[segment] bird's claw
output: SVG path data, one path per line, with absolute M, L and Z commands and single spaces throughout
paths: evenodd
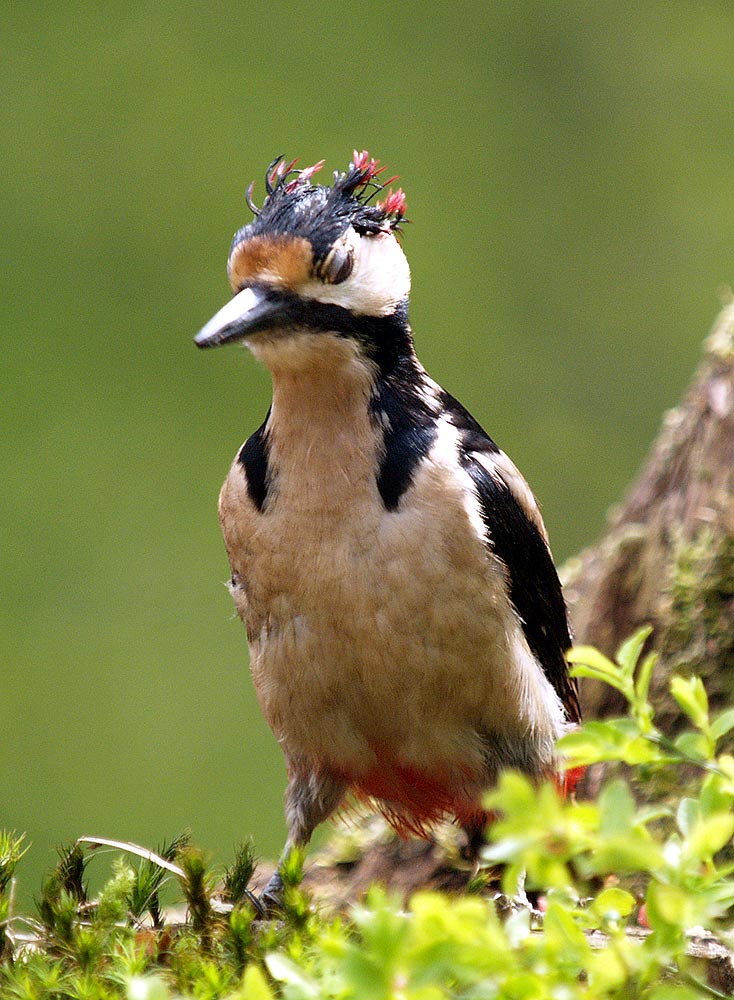
M 284 885 L 280 874 L 277 870 L 271 877 L 266 886 L 259 897 L 254 897 L 254 903 L 257 913 L 258 918 L 263 919 L 279 915 L 283 913 L 284 907 Z
M 500 892 L 493 894 L 492 899 L 499 914 L 503 919 L 519 912 L 527 912 L 533 922 L 542 924 L 544 912 L 530 900 L 524 889 L 520 889 L 516 894 L 510 895 Z

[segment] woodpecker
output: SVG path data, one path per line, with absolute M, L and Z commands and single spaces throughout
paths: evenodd
M 399 240 L 406 213 L 405 194 L 378 179 L 384 168 L 366 152 L 355 151 L 351 163 L 326 186 L 312 182 L 323 162 L 300 170 L 280 157 L 267 168 L 263 206 L 246 197 L 255 219 L 234 234 L 227 270 L 234 296 L 200 331 L 194 342 L 204 348 L 240 341 L 271 371 L 273 396 L 265 421 L 240 448 L 220 493 L 219 516 L 230 563 L 232 597 L 247 631 L 251 669 L 259 704 L 285 755 L 288 777 L 285 804 L 288 837 L 284 853 L 307 844 L 315 828 L 354 795 L 372 803 L 400 833 L 427 837 L 437 821 L 450 817 L 466 830 L 471 850 L 476 850 L 487 822 L 481 796 L 505 767 L 518 769 L 537 781 L 557 773 L 555 741 L 581 718 L 576 683 L 568 674 L 565 652 L 571 644 L 565 604 L 538 504 L 520 472 L 464 407 L 428 375 L 416 357 L 408 314 L 410 270 Z M 280 884 L 277 872 L 263 898 L 276 901 Z

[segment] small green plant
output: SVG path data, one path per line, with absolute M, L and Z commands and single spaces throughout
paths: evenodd
M 27 850 L 24 834 L 19 836 L 9 831 L 0 831 L 0 961 L 9 959 L 12 955 L 12 943 L 6 932 L 7 922 L 11 913 L 13 897 L 13 880 L 18 863 Z
M 734 708 L 710 717 L 704 685 L 696 678 L 673 677 L 670 691 L 691 725 L 673 741 L 659 730 L 647 696 L 656 656 L 642 653 L 649 631 L 644 629 L 622 646 L 614 662 L 587 646 L 574 649 L 569 657 L 576 675 L 600 679 L 621 691 L 630 706 L 626 717 L 592 722 L 562 738 L 561 749 L 570 768 L 616 761 L 629 767 L 630 781 L 616 777 L 606 783 L 594 803 L 563 798 L 551 783 L 537 789 L 522 774 L 504 773 L 486 804 L 496 815 L 483 856 L 487 866 L 502 865 L 501 893 L 456 897 L 418 892 L 406 903 L 376 887 L 344 916 L 321 914 L 299 887 L 303 859 L 295 853 L 284 871 L 284 912 L 277 920 L 261 920 L 249 889 L 255 861 L 249 843 L 237 849 L 232 865 L 218 875 L 184 834 L 155 853 L 129 844 L 85 838 L 61 851 L 58 865 L 44 881 L 37 920 L 12 913 L 12 881 L 24 850 L 23 839 L 7 833 L 0 837 L 0 997 L 9 1000 L 351 1000 L 492 1000 L 623 1000 L 689 1000 L 727 996 L 706 980 L 707 967 L 691 956 L 691 938 L 705 936 L 724 954 L 734 946 L 734 758 L 719 748 L 734 726 Z M 659 802 L 646 794 L 654 775 L 686 770 L 699 777 L 676 802 Z M 109 879 L 97 898 L 90 900 L 85 872 L 99 846 L 118 850 Z M 188 909 L 185 921 L 166 923 L 158 895 L 167 879 L 177 885 Z M 476 878 L 476 890 L 489 881 Z

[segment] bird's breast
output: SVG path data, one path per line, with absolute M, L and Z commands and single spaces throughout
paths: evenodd
M 512 642 L 518 626 L 506 596 L 503 572 L 476 535 L 461 498 L 447 490 L 438 503 L 437 490 L 422 481 L 437 473 L 429 468 L 420 471 L 400 511 L 386 512 L 374 487 L 362 486 L 351 509 L 295 507 L 277 501 L 263 514 L 246 501 L 242 470 L 234 469 L 223 493 L 223 523 L 236 580 L 234 598 L 249 633 L 252 672 L 262 710 L 289 755 L 366 773 L 375 766 L 375 745 L 396 747 L 405 766 L 439 766 L 481 769 L 483 750 L 478 732 L 500 729 L 522 735 L 529 729 L 512 660 Z M 227 531 L 238 496 L 241 503 L 236 530 Z

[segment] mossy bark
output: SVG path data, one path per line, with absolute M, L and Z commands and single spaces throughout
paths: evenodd
M 703 358 L 681 405 L 664 416 L 661 431 L 640 474 L 623 503 L 613 512 L 606 537 L 567 564 L 562 575 L 577 642 L 592 644 L 611 656 L 622 641 L 641 625 L 649 623 L 654 629 L 650 642 L 661 656 L 650 693 L 662 728 L 674 733 L 680 722 L 680 712 L 667 694 L 668 679 L 672 672 L 703 676 L 713 711 L 734 703 L 734 302 L 724 307 L 705 345 Z M 625 710 L 617 691 L 589 681 L 581 689 L 585 718 L 614 714 Z

